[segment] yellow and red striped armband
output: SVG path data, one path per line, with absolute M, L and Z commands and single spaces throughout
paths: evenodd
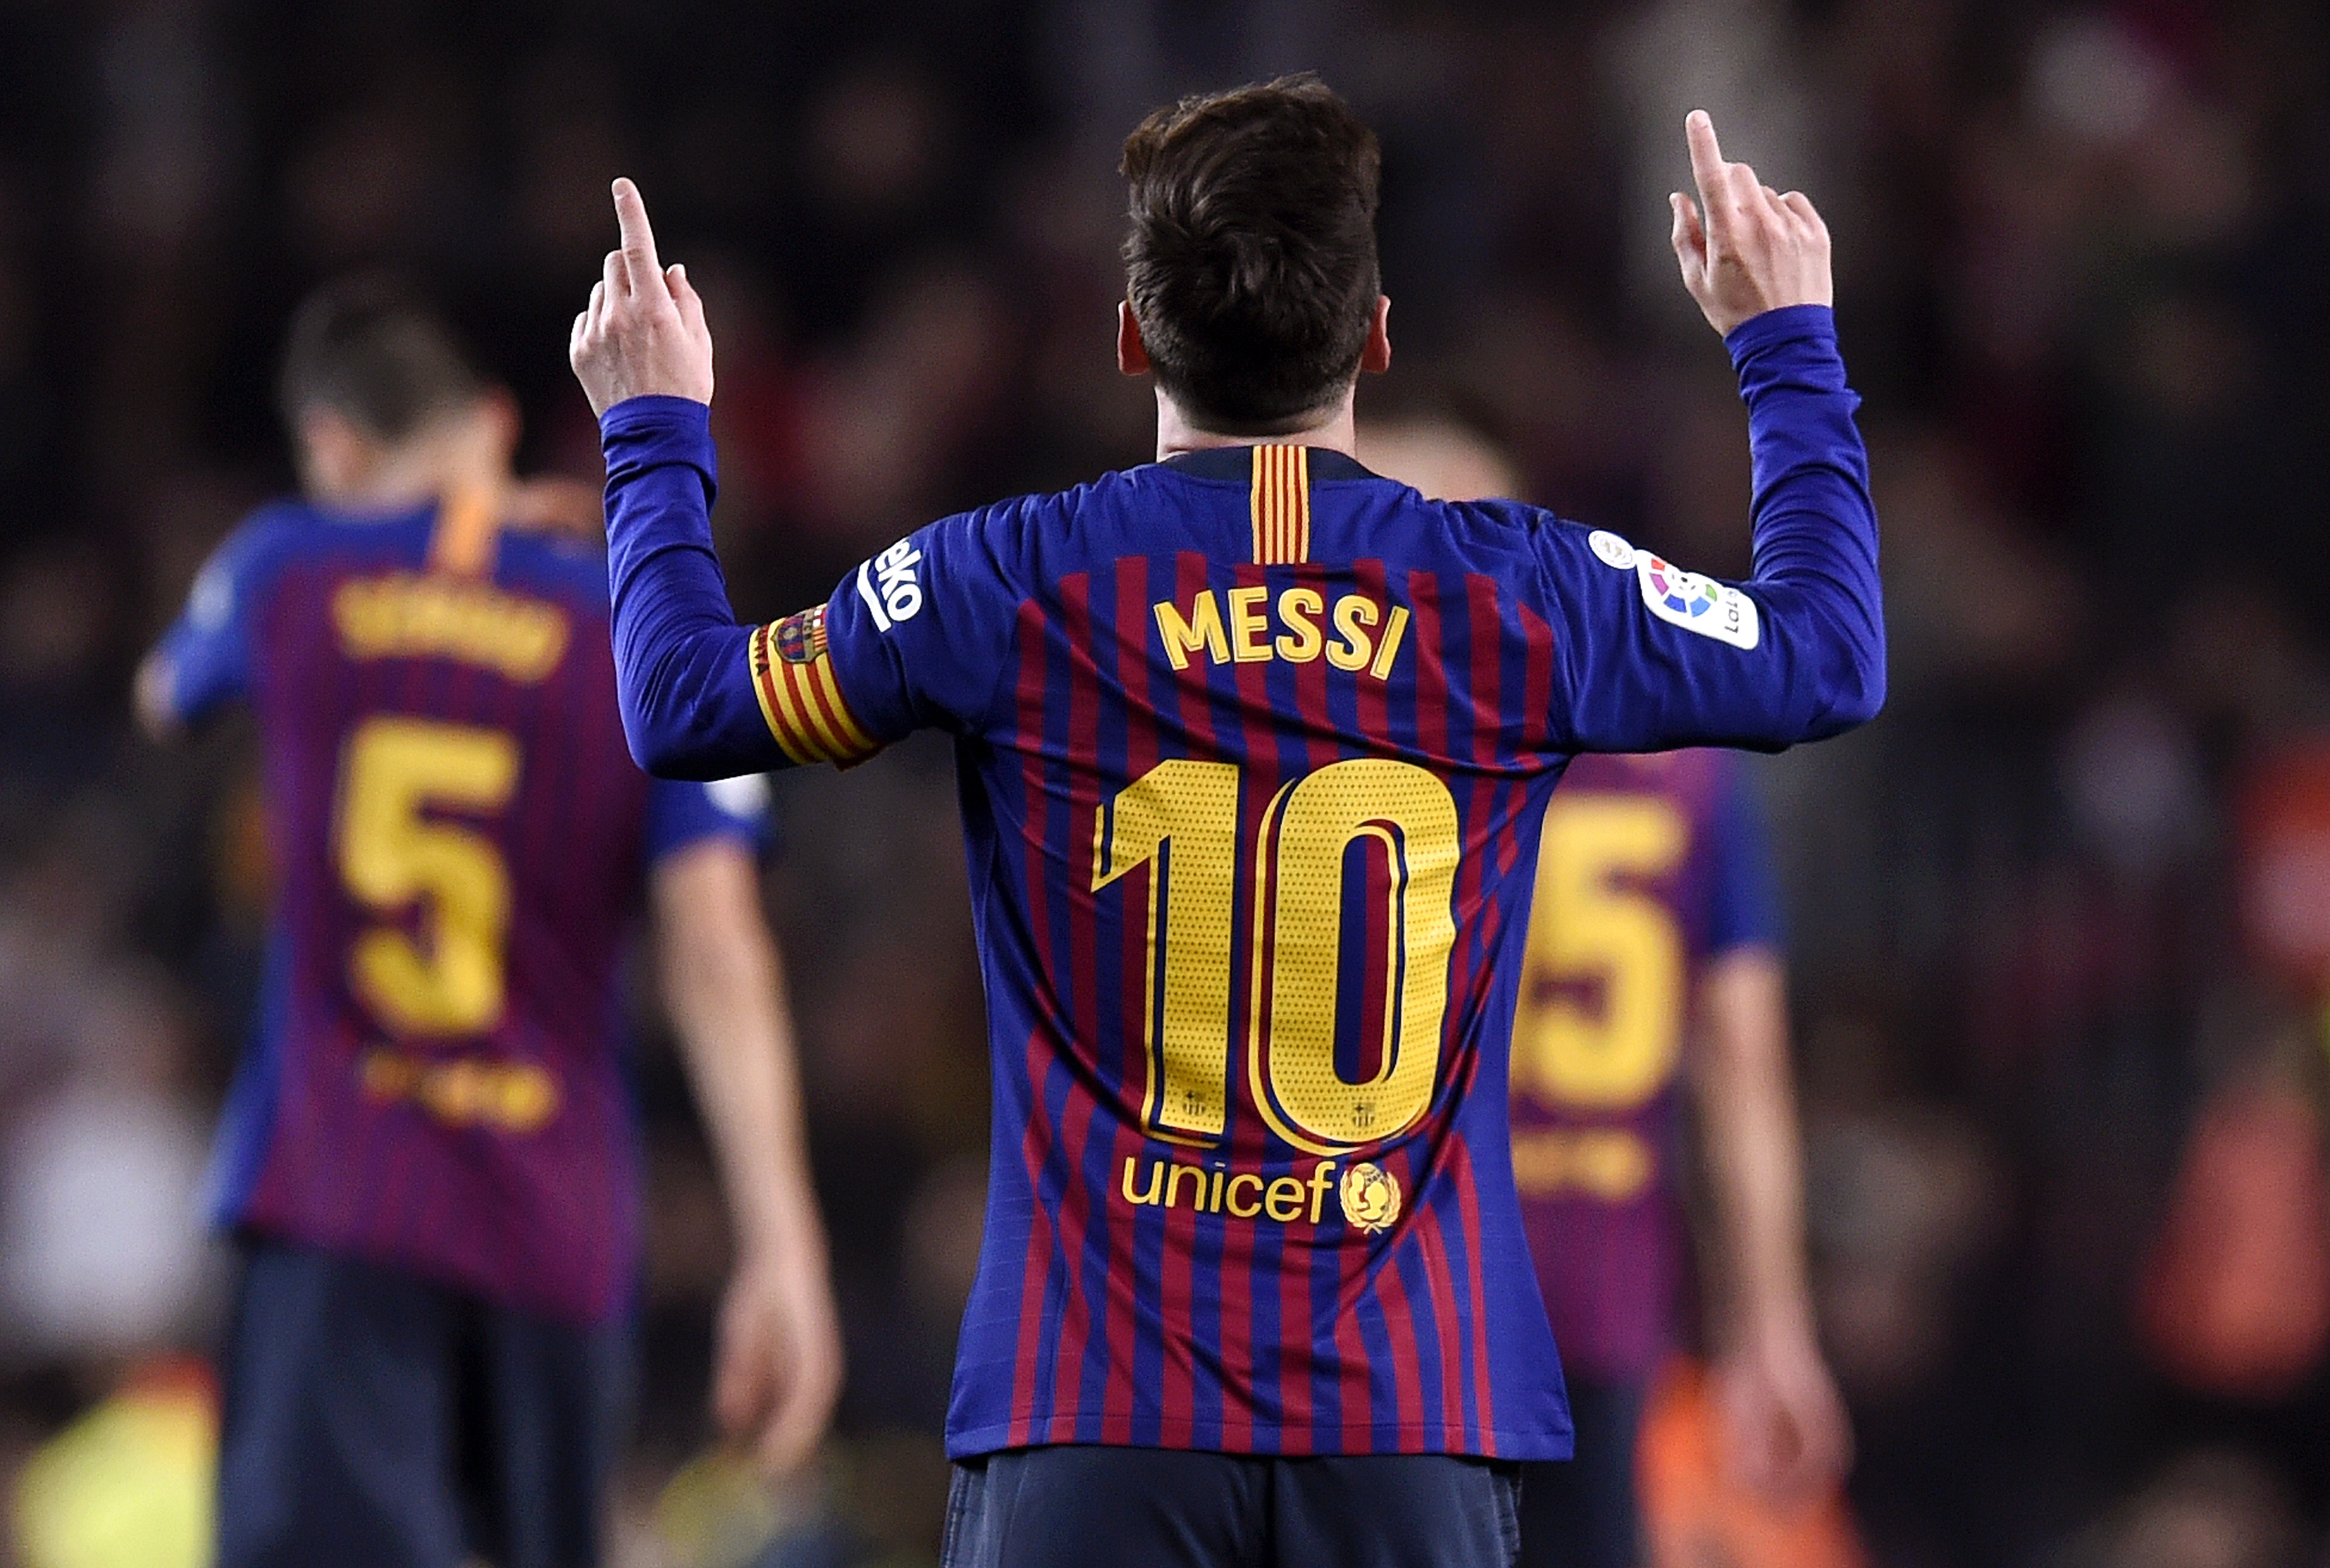
M 828 650 L 825 606 L 821 605 L 756 628 L 748 644 L 748 659 L 753 686 L 765 721 L 783 752 L 797 764 L 828 762 L 845 767 L 865 760 L 881 748 L 850 711 L 842 695 Z

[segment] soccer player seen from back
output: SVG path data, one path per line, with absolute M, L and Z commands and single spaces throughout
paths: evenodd
M 1183 102 L 1151 116 L 1125 146 L 1132 218 L 1119 363 L 1157 384 L 1158 462 L 939 521 L 864 562 L 822 604 L 758 628 L 735 626 L 712 548 L 711 335 L 683 270 L 662 269 L 637 189 L 615 184 L 622 241 L 573 328 L 570 357 L 602 424 L 620 691 L 633 748 L 655 772 L 698 778 L 789 763 L 857 761 L 919 727 L 954 736 L 976 934 L 985 969 L 995 1106 L 983 1255 L 963 1323 L 946 1443 L 957 1464 L 949 1564 L 1501 1564 L 1513 1551 L 1516 1461 L 1566 1457 L 1571 1431 L 1511 1173 L 1507 1057 L 1540 821 L 1572 755 L 1713 742 L 1777 747 L 1847 730 L 1877 711 L 1884 681 L 1874 515 L 1830 315 L 1827 239 L 1809 204 L 1723 161 L 1703 116 L 1690 124 L 1700 203 L 1676 202 L 1683 275 L 1738 363 L 1756 458 L 1757 576 L 1741 586 L 1711 581 L 1521 504 L 1440 505 L 1353 459 L 1354 383 L 1391 354 L 1373 239 L 1378 160 L 1373 135 L 1316 79 L 1295 78 Z
M 527 510 L 508 473 L 516 423 L 507 396 L 478 381 L 434 316 L 394 288 L 361 279 L 318 291 L 293 321 L 281 385 L 305 495 L 259 510 L 223 544 L 138 677 L 141 716 L 166 735 L 237 699 L 255 708 L 279 889 L 260 1017 L 226 1107 L 213 1172 L 216 1216 L 239 1240 L 242 1266 L 226 1354 L 215 1561 L 223 1568 L 332 1563 L 336 1568 L 588 1568 L 600 1561 L 603 1482 L 621 1436 L 629 1307 L 637 1289 L 640 1207 L 620 1039 L 620 965 L 641 904 L 651 906 L 665 997 L 715 1144 L 735 1225 L 738 1261 L 723 1313 L 715 1403 L 725 1425 L 777 1469 L 817 1440 L 839 1384 L 839 1344 L 802 1142 L 790 1021 L 757 889 L 765 788 L 757 778 L 713 786 L 649 779 L 625 752 L 616 706 L 604 567 L 595 544 L 507 523 Z
M 1702 748 L 1642 756 L 1581 756 L 1567 770 L 1545 817 L 1512 1046 L 1514 1171 L 1529 1240 L 1563 1366 L 1577 1450 L 1573 1461 L 1525 1466 L 1521 1502 L 1521 1568 L 1626 1568 L 1708 1556 L 1743 1568 L 1818 1568 L 1849 1559 L 1852 1533 L 1836 1490 L 1850 1448 L 1843 1410 L 1814 1339 L 1802 1239 L 1802 1183 L 1777 903 L 1760 818 L 1736 755 Z M 1518 495 L 1518 479 L 1493 448 L 1459 427 L 1428 420 L 1359 426 L 1359 452 L 1369 466 L 1441 500 Z M 1647 1412 L 1657 1421 L 1647 1453 L 1655 1485 L 1637 1490 L 1638 1440 Z M 1714 1474 L 1685 1474 L 1670 1455 L 1712 1450 Z M 1669 1434 L 1710 1427 L 1721 1440 L 1682 1445 Z M 1702 1245 L 1693 1247 L 1691 1208 L 1704 1217 Z

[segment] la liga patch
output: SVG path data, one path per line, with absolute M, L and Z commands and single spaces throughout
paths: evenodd
M 1745 650 L 1753 650 L 1760 642 L 1760 619 L 1757 605 L 1742 591 L 1705 576 L 1681 569 L 1647 552 L 1638 552 L 1635 567 L 1643 600 L 1655 617 L 1683 628 Z

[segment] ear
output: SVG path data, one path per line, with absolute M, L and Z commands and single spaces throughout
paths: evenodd
M 1117 364 L 1121 373 L 1129 376 L 1141 376 L 1151 373 L 1151 365 L 1141 336 L 1139 326 L 1128 301 L 1118 302 Z
M 1391 362 L 1391 347 L 1388 335 L 1388 322 L 1390 302 L 1388 296 L 1378 296 L 1370 323 L 1368 338 L 1363 347 L 1359 369 L 1368 373 L 1381 373 L 1388 369 Z

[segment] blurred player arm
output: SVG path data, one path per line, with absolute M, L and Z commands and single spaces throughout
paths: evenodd
M 715 1410 L 731 1438 L 750 1444 L 771 1473 L 788 1471 L 810 1454 L 825 1429 L 842 1381 L 842 1348 L 829 1279 L 826 1242 L 809 1171 L 794 1035 L 780 958 L 761 906 L 758 871 L 750 846 L 730 836 L 699 839 L 659 858 L 652 876 L 652 897 L 662 988 L 719 1165 L 736 1239 L 735 1268 L 721 1314 L 714 1393 Z
M 1788 1062 L 1785 968 L 1776 949 L 1751 946 L 1725 952 L 1710 965 L 1697 994 L 1699 1034 L 1691 1077 L 1709 1179 L 1724 1299 L 1715 1327 L 1714 1367 L 1735 1472 L 1776 1501 L 1799 1500 L 1841 1476 L 1851 1458 L 1848 1420 L 1817 1346 L 1805 1270 L 1800 1142 Z
M 1687 126 L 1699 200 L 1675 195 L 1673 242 L 1685 285 L 1727 344 L 1748 409 L 1752 464 L 1753 577 L 1734 586 L 1683 571 L 1608 535 L 1548 529 L 1543 549 L 1556 618 L 1572 623 L 1562 673 L 1568 690 L 1568 744 L 1580 751 L 1647 751 L 1701 742 L 1770 750 L 1840 732 L 1872 717 L 1884 701 L 1885 656 L 1875 508 L 1831 307 L 1829 234 L 1807 198 L 1763 187 L 1748 165 L 1724 162 L 1706 116 L 1695 112 Z
M 219 709 L 247 694 L 251 676 L 251 619 L 255 604 L 270 590 L 273 573 L 295 532 L 286 515 L 270 508 L 247 520 L 219 546 L 196 576 L 180 614 L 140 663 L 133 683 L 133 710 L 143 731 L 156 741 L 169 742 Z
M 1781 921 L 1763 823 L 1737 768 L 1729 770 L 1713 823 L 1709 940 L 1712 952 L 1693 997 L 1695 1037 L 1687 1059 L 1710 1202 L 1715 1272 L 1714 1374 L 1734 1475 L 1779 1504 L 1801 1500 L 1841 1476 L 1850 1458 L 1850 1427 L 1815 1340 L 1804 1247 L 1800 1134 L 1791 1073 L 1785 966 L 1779 943 Z

